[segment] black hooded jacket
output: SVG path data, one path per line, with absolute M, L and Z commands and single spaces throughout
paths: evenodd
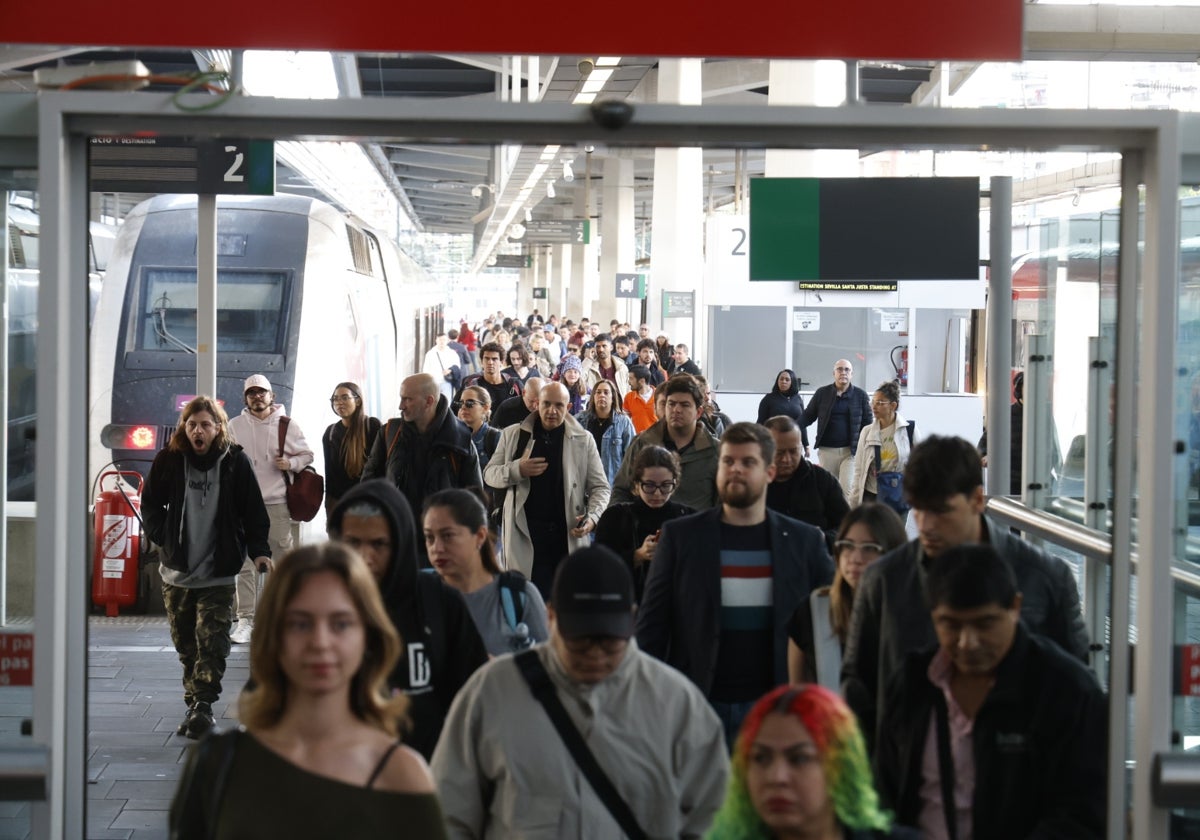
M 782 415 L 790 417 L 800 426 L 803 446 L 808 449 L 809 440 L 804 419 L 805 404 L 799 392 L 799 380 L 792 369 L 784 369 L 778 373 L 771 391 L 763 397 L 759 404 L 757 423 L 763 424 L 772 417 Z M 788 391 L 780 391 L 778 384 L 779 375 L 785 372 L 791 377 L 791 385 Z
M 347 492 L 329 516 L 329 533 L 336 539 L 340 534 L 345 511 L 359 501 L 368 501 L 382 508 L 391 533 L 392 559 L 379 589 L 388 612 L 402 640 L 402 654 L 388 684 L 405 692 L 411 701 L 409 714 L 412 726 L 404 741 L 429 759 L 437 742 L 446 714 L 457 692 L 476 669 L 487 661 L 486 651 L 461 593 L 444 584 L 433 571 L 419 571 L 416 546 L 418 532 L 408 502 L 391 482 L 377 478 L 357 485 Z
M 470 428 L 450 414 L 448 402 L 444 395 L 439 397 L 434 417 L 425 436 L 418 433 L 415 423 L 396 419 L 389 420 L 376 438 L 363 472 L 363 479 L 386 477 L 403 493 L 412 510 L 419 512 L 424 499 L 441 489 L 483 487 L 478 455 L 472 442 Z

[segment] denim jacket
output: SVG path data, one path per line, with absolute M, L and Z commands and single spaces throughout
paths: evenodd
M 627 414 L 614 412 L 611 425 L 604 432 L 600 448 L 600 455 L 606 476 L 611 486 L 620 468 L 624 455 L 636 434 L 632 421 Z M 587 429 L 591 416 L 590 412 L 585 412 L 576 417 L 582 428 Z

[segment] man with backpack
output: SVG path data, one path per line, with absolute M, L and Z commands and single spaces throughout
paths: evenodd
M 453 698 L 471 674 L 488 659 L 486 650 L 461 594 L 447 585 L 435 573 L 420 571 L 416 545 L 423 544 L 407 501 L 392 483 L 377 479 L 362 482 L 346 493 L 329 517 L 329 535 L 360 552 L 374 576 L 391 619 L 401 637 L 404 651 L 388 682 L 391 687 L 404 692 L 410 697 L 409 717 L 412 725 L 403 740 L 427 758 L 431 757 Z
M 389 420 L 376 439 L 363 471 L 363 479 L 385 477 L 395 485 L 405 497 L 411 510 L 420 511 L 427 496 L 442 489 L 483 487 L 478 455 L 471 438 L 471 428 L 450 413 L 448 400 L 440 392 L 440 385 L 430 374 L 417 374 L 403 379 L 400 391 L 400 407 L 403 418 Z M 424 541 L 418 541 L 418 556 L 425 560 Z

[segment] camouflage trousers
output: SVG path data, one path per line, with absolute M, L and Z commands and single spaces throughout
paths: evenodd
M 200 701 L 212 703 L 219 699 L 222 679 L 231 647 L 230 634 L 235 586 L 229 585 L 194 588 L 179 587 L 163 583 L 164 602 L 169 619 L 171 638 L 183 667 L 184 699 L 188 706 Z

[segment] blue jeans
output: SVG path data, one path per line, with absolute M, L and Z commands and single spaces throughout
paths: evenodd
M 714 709 L 724 728 L 727 747 L 731 753 L 742 723 L 756 701 L 749 701 L 729 703 L 710 701 L 710 705 Z

